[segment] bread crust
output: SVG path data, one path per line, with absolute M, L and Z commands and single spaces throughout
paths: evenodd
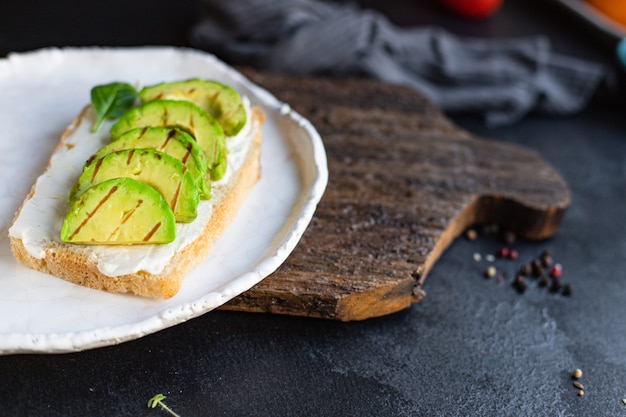
M 261 127 L 266 118 L 262 108 L 252 107 L 251 114 L 253 121 L 258 127 L 241 169 L 233 175 L 225 186 L 225 191 L 218 197 L 214 197 L 212 216 L 197 239 L 175 254 L 162 272 L 158 274 L 153 274 L 143 271 L 117 276 L 109 276 L 102 273 L 98 268 L 97 262 L 90 257 L 90 247 L 86 245 L 78 245 L 61 242 L 52 242 L 40 260 L 29 253 L 20 238 L 10 236 L 10 245 L 15 258 L 30 268 L 56 276 L 72 283 L 91 288 L 116 293 L 128 293 L 151 298 L 170 298 L 178 292 L 187 273 L 201 263 L 209 253 L 213 245 L 226 230 L 235 218 L 244 201 L 261 176 L 260 156 L 262 140 Z M 64 144 L 65 139 L 74 132 L 84 118 L 88 107 L 86 107 L 65 131 L 51 158 Z M 14 221 L 19 215 L 24 205 L 34 194 L 37 185 L 33 185 L 29 194 L 16 214 Z

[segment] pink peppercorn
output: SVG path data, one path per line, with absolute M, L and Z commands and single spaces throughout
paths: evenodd
M 550 276 L 554 278 L 559 278 L 562 274 L 562 267 L 559 263 L 556 264 L 550 268 Z
M 498 250 L 497 255 L 497 256 L 502 258 L 505 257 L 509 256 L 509 249 L 505 247 L 502 247 Z
M 513 249 L 511 249 L 508 254 L 509 259 L 515 260 L 516 259 L 519 257 L 519 254 L 517 250 Z

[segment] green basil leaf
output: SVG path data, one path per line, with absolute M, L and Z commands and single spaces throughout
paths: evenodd
M 93 106 L 97 113 L 97 117 L 91 131 L 96 132 L 102 122 L 105 118 L 111 119 L 118 118 L 133 106 L 138 96 L 136 89 L 130 84 L 119 82 L 114 82 L 109 84 L 101 85 L 93 87 L 91 91 L 91 101 Z

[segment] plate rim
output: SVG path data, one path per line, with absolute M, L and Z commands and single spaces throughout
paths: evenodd
M 223 289 L 201 294 L 196 298 L 154 313 L 154 314 L 131 323 L 67 332 L 44 332 L 0 333 L 0 355 L 37 353 L 44 354 L 65 353 L 81 351 L 113 345 L 137 339 L 184 322 L 210 312 L 258 283 L 280 267 L 295 248 L 310 222 L 325 191 L 329 177 L 326 152 L 321 136 L 312 123 L 293 109 L 290 105 L 279 100 L 266 89 L 253 82 L 239 71 L 208 52 L 186 47 L 159 46 L 103 47 L 75 47 L 48 47 L 22 52 L 11 52 L 5 57 L 0 57 L 0 66 L 8 63 L 13 59 L 26 59 L 37 54 L 90 53 L 142 52 L 163 53 L 180 53 L 208 61 L 213 65 L 217 65 L 219 70 L 228 72 L 228 76 L 252 92 L 262 103 L 265 110 L 289 119 L 303 129 L 313 152 L 311 158 L 316 174 L 309 188 L 300 190 L 298 201 L 302 199 L 302 206 L 299 210 L 299 215 L 293 220 L 285 219 L 284 224 L 292 223 L 273 252 L 258 259 L 246 271 L 231 278 L 218 288 L 238 288 L 225 295 Z M 295 163 L 302 170 L 302 160 Z

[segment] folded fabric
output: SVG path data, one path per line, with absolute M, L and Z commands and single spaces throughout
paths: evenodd
M 318 0 L 240 0 L 228 2 L 221 0 L 204 0 L 204 15 L 191 32 L 191 45 L 214 53 L 232 64 L 248 65 L 264 70 L 296 74 L 366 75 L 389 82 L 410 86 L 421 92 L 447 112 L 470 112 L 484 115 L 487 125 L 496 126 L 514 123 L 533 110 L 555 115 L 568 115 L 583 109 L 605 76 L 605 70 L 601 65 L 551 52 L 549 40 L 545 37 L 487 40 L 462 38 L 436 27 L 398 28 L 379 13 L 349 5 Z

